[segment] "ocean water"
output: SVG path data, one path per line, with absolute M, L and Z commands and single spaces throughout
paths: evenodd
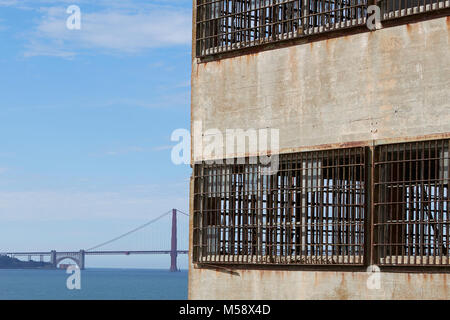
M 69 290 L 66 285 L 69 274 L 64 270 L 0 270 L 0 300 L 22 299 L 27 300 L 77 300 L 81 299 L 94 300 L 132 300 L 136 299 L 145 300 L 182 300 L 187 299 L 188 271 L 183 271 L 174 273 L 164 270 L 138 269 L 86 269 L 81 272 L 81 290 Z

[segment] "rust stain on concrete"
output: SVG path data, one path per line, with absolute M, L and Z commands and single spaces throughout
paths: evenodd
M 291 48 L 289 51 L 289 59 L 288 57 L 289 62 L 289 66 L 293 69 L 297 68 L 297 57 L 296 55 L 295 48 Z
M 335 291 L 335 297 L 332 298 L 334 298 L 342 300 L 346 300 L 350 297 L 348 297 L 348 293 L 346 289 L 345 280 L 345 276 L 343 272 L 341 275 L 341 281 L 339 286 Z
M 327 39 L 325 41 L 326 50 L 328 54 L 330 50 L 330 48 L 329 45 L 330 47 L 329 41 L 331 40 Z
M 406 24 L 406 28 L 408 33 L 411 33 L 413 31 L 412 28 L 411 24 Z
M 380 44 L 383 51 L 394 51 L 403 47 L 403 43 L 402 43 L 401 39 L 391 36 L 389 37 L 383 37 Z
M 314 287 L 317 287 L 319 283 L 318 275 L 317 271 L 314 275 Z
M 195 73 L 196 74 L 192 73 L 192 77 L 196 79 L 198 78 L 199 74 L 199 65 L 197 64 L 194 66 L 192 67 L 195 68 Z
M 256 52 L 251 52 L 243 56 L 240 56 L 237 58 L 232 58 L 231 61 L 233 64 L 233 60 L 236 61 L 236 59 L 238 59 L 239 62 L 242 62 L 248 65 L 255 60 L 256 56 L 260 53 Z M 246 59 L 245 60 L 245 61 L 242 60 Z
M 248 61 L 250 58 L 254 58 L 259 55 L 259 52 L 252 52 L 254 53 L 250 53 L 246 55 L 245 56 Z
M 258 275 L 261 280 L 264 278 L 264 270 L 262 270 L 258 272 Z
M 380 110 L 385 111 L 392 110 L 393 108 L 393 106 L 391 105 L 382 105 L 381 107 L 380 105 Z
M 409 37 L 414 36 L 412 35 L 417 36 L 418 33 L 420 28 L 420 25 L 416 23 L 409 23 L 411 24 L 406 24 L 406 30 Z
M 448 287 L 447 278 L 447 274 L 444 273 L 443 276 L 443 289 L 445 293 L 445 296 L 448 297 Z

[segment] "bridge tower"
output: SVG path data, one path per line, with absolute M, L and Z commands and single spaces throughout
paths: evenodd
M 170 255 L 171 257 L 171 261 L 170 272 L 175 272 L 179 271 L 177 267 L 177 209 L 173 209 L 172 212 L 172 225 L 171 246 L 171 251 Z
M 52 250 L 51 253 L 50 261 L 52 265 L 52 267 L 56 269 L 57 267 L 57 261 L 56 250 Z
M 85 250 L 80 250 L 79 259 L 79 264 L 80 262 L 79 268 L 82 270 L 86 269 L 85 268 Z

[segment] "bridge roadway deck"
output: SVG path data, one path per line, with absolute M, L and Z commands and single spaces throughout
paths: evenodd
M 155 250 L 151 251 L 84 251 L 84 255 L 134 255 L 155 254 L 169 254 L 172 252 L 169 250 Z M 0 254 L 4 255 L 25 256 L 34 256 L 47 255 L 51 255 L 51 251 L 49 252 L 10 252 L 0 253 Z M 71 254 L 80 253 L 80 251 L 57 251 L 58 254 Z M 188 250 L 178 250 L 176 254 L 188 254 Z

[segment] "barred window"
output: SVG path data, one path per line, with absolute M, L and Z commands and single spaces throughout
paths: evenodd
M 264 168 L 251 158 L 242 159 L 244 164 L 196 164 L 194 171 L 195 178 L 194 197 L 194 262 L 205 263 L 253 264 L 340 265 L 360 265 L 364 263 L 366 195 L 366 156 L 364 148 L 344 149 L 279 155 L 279 171 L 271 175 L 264 175 Z
M 361 18 L 365 18 L 366 0 L 344 0 L 340 1 L 314 0 L 197 0 L 197 55 L 200 56 L 247 47 L 268 42 L 298 37 L 305 34 L 310 34 L 319 32 L 326 28 L 332 27 L 336 28 L 365 23 Z
M 319 33 L 357 26 L 362 26 L 366 23 L 368 0 L 197 0 L 196 13 L 196 38 L 197 56 L 200 57 L 288 39 L 292 39 Z M 376 2 L 382 9 L 381 16 L 382 20 L 392 19 L 408 15 L 437 10 L 449 7 L 449 0 L 382 0 Z
M 375 157 L 375 244 L 375 252 L 376 263 L 380 265 L 449 265 L 449 237 L 450 233 L 449 196 L 449 140 L 438 140 L 381 146 L 376 148 Z
M 382 12 L 382 19 L 385 20 L 394 19 L 399 17 L 427 12 L 446 8 L 450 7 L 449 0 L 382 0 L 378 2 Z

